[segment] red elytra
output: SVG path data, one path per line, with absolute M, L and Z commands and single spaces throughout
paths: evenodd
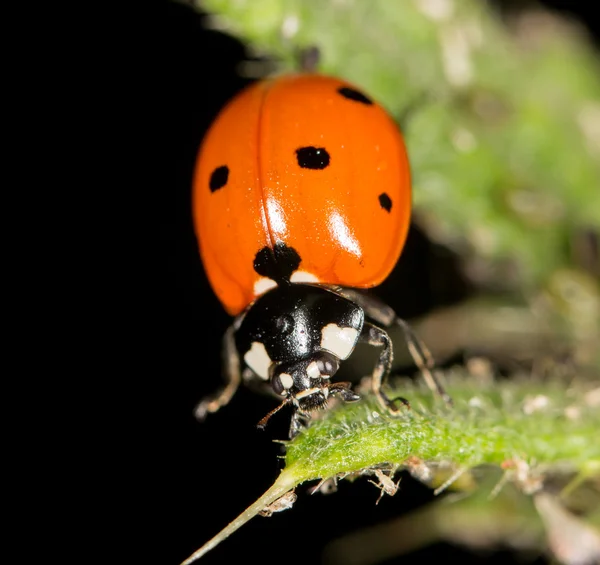
M 301 261 L 287 274 L 292 282 L 315 282 L 359 288 L 374 287 L 385 279 L 396 264 L 405 242 L 410 222 L 411 204 L 410 169 L 405 145 L 398 127 L 385 110 L 348 82 L 336 78 L 313 74 L 298 74 L 272 78 L 252 84 L 231 100 L 219 114 L 207 133 L 200 148 L 193 184 L 193 218 L 203 263 L 212 288 L 229 314 L 236 315 L 276 283 L 257 268 L 257 254 L 264 248 L 275 249 L 281 244 L 296 251 Z

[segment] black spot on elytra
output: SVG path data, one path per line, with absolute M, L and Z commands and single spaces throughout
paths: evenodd
M 390 212 L 392 207 L 392 202 L 390 198 L 387 193 L 383 192 L 385 193 L 380 194 L 379 197 L 379 202 L 382 208 L 384 209 L 388 212 Z
M 257 252 L 254 261 L 254 270 L 260 275 L 272 279 L 278 283 L 288 281 L 293 272 L 297 270 L 301 262 L 301 257 L 295 249 L 282 242 L 277 242 L 273 248 L 265 246 Z
M 211 192 L 214 192 L 227 184 L 229 172 L 229 168 L 226 166 L 218 166 L 212 173 L 209 181 L 209 185 Z
M 372 100 L 365 95 L 361 92 L 355 89 L 347 87 L 340 87 L 337 92 L 347 99 L 362 103 L 366 105 L 371 105 L 373 104 Z
M 299 166 L 303 168 L 319 170 L 327 167 L 330 162 L 330 156 L 325 148 L 319 148 L 311 146 L 303 147 L 296 150 L 297 161 Z

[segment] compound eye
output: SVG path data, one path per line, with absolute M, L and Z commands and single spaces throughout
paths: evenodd
M 332 356 L 325 356 L 317 360 L 317 364 L 319 371 L 322 375 L 332 376 L 336 373 L 339 368 L 339 361 Z
M 275 393 L 281 396 L 287 396 L 289 389 L 293 386 L 294 382 L 292 376 L 286 373 L 281 373 L 281 374 L 274 376 L 272 380 L 272 387 Z
M 285 314 L 278 317 L 275 321 L 275 325 L 276 331 L 283 335 L 286 335 L 293 331 L 294 325 L 294 320 L 292 316 L 287 314 Z

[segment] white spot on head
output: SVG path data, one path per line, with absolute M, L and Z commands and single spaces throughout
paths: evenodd
M 316 379 L 322 376 L 319 370 L 318 365 L 316 361 L 312 361 L 307 367 L 306 371 L 308 376 L 313 379 Z
M 289 280 L 294 283 L 318 283 L 319 279 L 311 273 L 304 271 L 297 270 L 293 272 Z
M 278 376 L 281 382 L 284 389 L 289 389 L 293 386 L 294 382 L 292 376 L 286 373 L 282 373 Z
M 351 232 L 344 218 L 337 212 L 333 212 L 330 216 L 328 221 L 331 237 L 345 249 L 349 252 L 359 257 L 362 255 L 362 251 L 358 242 Z
M 261 277 L 255 282 L 254 287 L 254 292 L 255 296 L 258 296 L 277 286 L 277 284 L 274 280 L 265 277 Z
M 344 360 L 348 358 L 355 346 L 358 338 L 358 330 L 348 327 L 342 328 L 333 323 L 323 327 L 322 332 L 321 347 L 326 350 L 334 354 L 340 359 Z
M 268 381 L 269 375 L 269 369 L 272 362 L 263 344 L 259 342 L 253 342 L 251 348 L 244 354 L 244 360 L 249 367 L 261 378 Z

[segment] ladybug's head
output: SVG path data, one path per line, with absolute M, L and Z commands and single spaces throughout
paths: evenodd
M 272 366 L 271 384 L 275 393 L 285 398 L 302 412 L 309 412 L 326 407 L 330 393 L 331 379 L 339 367 L 339 360 L 329 352 L 317 351 L 307 358 L 287 363 L 282 363 Z
M 329 396 L 339 396 L 345 401 L 357 401 L 361 397 L 351 390 L 350 383 L 344 382 L 331 383 L 331 377 L 338 371 L 340 360 L 330 352 L 320 350 L 305 358 L 296 361 L 273 364 L 270 369 L 270 381 L 275 393 L 284 398 L 283 402 L 276 408 L 266 415 L 258 424 L 258 428 L 264 428 L 270 417 L 284 406 L 291 404 L 294 410 L 290 427 L 290 438 L 294 437 L 298 432 L 310 419 L 310 414 L 316 410 L 327 408 Z
M 303 425 L 301 421 L 307 421 L 310 417 L 310 413 L 327 407 L 330 396 L 339 396 L 346 401 L 356 401 L 361 398 L 349 388 L 349 383 L 343 382 L 331 383 L 331 377 L 338 371 L 340 360 L 334 355 L 325 351 L 316 351 L 310 357 L 297 361 L 273 365 L 271 371 L 271 382 L 274 392 L 284 398 L 282 404 L 270 413 L 259 423 L 259 427 L 264 427 L 270 416 L 284 406 L 291 403 L 294 409 L 290 430 L 290 437 L 294 436 Z

